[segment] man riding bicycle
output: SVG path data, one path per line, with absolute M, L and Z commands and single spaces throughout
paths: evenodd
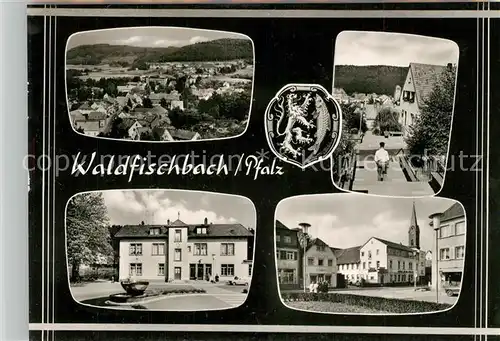
M 387 174 L 387 169 L 390 158 L 388 153 L 385 149 L 385 144 L 384 142 L 380 142 L 380 147 L 375 154 L 375 158 L 374 158 L 377 165 L 378 178 L 379 182 L 384 180 L 384 175 Z

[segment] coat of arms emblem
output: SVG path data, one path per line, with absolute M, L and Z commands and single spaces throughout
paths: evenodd
M 290 84 L 283 87 L 269 103 L 265 115 L 266 136 L 271 149 L 276 156 L 284 161 L 295 165 L 303 169 L 330 157 L 335 149 L 339 141 L 342 127 L 341 121 L 342 117 L 340 106 L 330 94 L 320 85 L 298 84 Z

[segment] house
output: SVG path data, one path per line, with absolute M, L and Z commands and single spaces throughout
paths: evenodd
M 121 128 L 124 129 L 128 131 L 129 138 L 133 140 L 138 140 L 140 136 L 139 130 L 142 126 L 137 120 L 129 118 L 124 118 L 122 122 L 120 124 Z
M 335 255 L 331 248 L 323 241 L 317 237 L 309 241 L 305 254 L 306 264 L 304 268 L 305 278 L 305 285 L 308 286 L 313 282 L 317 283 L 326 281 L 329 285 L 329 287 L 337 287 L 337 263 Z
M 343 88 L 335 88 L 334 87 L 332 96 L 338 103 L 343 104 L 347 104 L 350 102 L 350 98 L 347 94 Z
M 280 287 L 298 287 L 302 286 L 302 282 L 298 280 L 302 277 L 301 270 L 302 270 L 301 257 L 302 252 L 298 240 L 297 229 L 290 229 L 278 220 L 276 220 L 276 253 L 278 277 Z
M 432 280 L 433 288 L 438 278 L 438 287 L 441 287 L 444 283 L 453 281 L 457 282 L 461 281 L 464 268 L 466 223 L 465 220 L 465 213 L 460 203 L 456 203 L 442 213 L 436 213 L 428 217 L 433 220 L 430 223 L 434 228 L 436 232 L 435 247 L 438 251 L 438 255 L 433 255 L 432 260 L 433 265 Z
M 355 283 L 360 280 L 360 250 L 361 246 L 357 246 L 344 249 L 339 249 L 335 251 L 335 255 L 337 259 L 337 269 L 338 273 L 342 274 L 346 280 L 347 283 Z
M 399 121 L 402 125 L 406 135 L 408 128 L 415 122 L 416 117 L 420 115 L 422 109 L 429 96 L 438 82 L 442 74 L 447 68 L 451 68 L 453 64 L 448 64 L 448 66 L 425 64 L 415 63 L 410 63 L 405 82 L 401 90 L 400 98 L 395 98 L 396 102 L 399 99 L 399 103 L 396 107 L 399 113 Z
M 173 109 L 178 108 L 182 110 L 184 110 L 184 102 L 180 100 L 174 100 L 172 101 L 171 102 L 170 109 Z
M 402 90 L 400 85 L 396 85 L 394 93 L 394 101 L 395 101 L 398 106 L 399 104 L 399 102 L 401 95 Z
M 252 270 L 252 260 L 249 256 L 248 247 L 249 240 L 253 240 L 253 232 L 238 223 L 228 224 L 211 224 L 205 217 L 204 222 L 197 224 L 187 224 L 179 219 L 172 222 L 168 221 L 165 225 L 148 225 L 144 224 L 123 226 L 113 237 L 119 239 L 119 279 L 121 280 L 133 277 L 151 281 L 165 281 L 207 280 L 218 276 L 220 281 L 224 282 L 236 276 L 250 278 Z
M 168 129 L 173 141 L 192 141 L 199 140 L 201 139 L 201 135 L 199 133 L 181 129 L 177 129 L 171 128 L 172 129 Z
M 85 135 L 93 136 L 97 136 L 105 127 L 106 123 L 106 113 L 99 112 L 95 111 L 86 111 L 77 110 L 70 113 L 73 120 L 73 125 L 75 129 L 80 131 L 82 130 Z
M 167 103 L 167 105 L 170 105 L 172 101 L 179 101 L 181 95 L 177 92 L 172 92 L 168 94 L 166 93 L 151 93 L 149 97 L 154 105 L 160 105 L 163 98 Z

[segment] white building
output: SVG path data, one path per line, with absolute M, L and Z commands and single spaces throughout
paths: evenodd
M 165 225 L 125 225 L 114 236 L 119 239 L 119 277 L 121 281 L 130 277 L 147 280 L 169 281 L 182 280 L 209 280 L 218 276 L 220 281 L 226 281 L 236 276 L 246 278 L 250 277 L 252 272 L 253 241 L 254 233 L 240 224 L 209 224 L 206 218 L 203 224 L 187 224 L 178 219 Z
M 360 280 L 360 250 L 361 246 L 356 246 L 351 248 L 336 250 L 335 254 L 337 258 L 337 263 L 338 273 L 343 274 L 345 279 L 347 283 L 351 283 L 353 284 Z
M 330 287 L 337 287 L 337 264 L 335 255 L 332 249 L 324 242 L 317 237 L 309 242 L 305 252 L 306 264 L 305 268 L 306 286 L 313 282 L 317 283 L 327 281 Z
M 436 245 L 434 246 L 438 251 L 437 257 L 432 257 L 432 283 L 434 288 L 436 281 L 436 277 L 439 276 L 438 284 L 440 288 L 443 283 L 451 281 L 461 282 L 464 268 L 466 224 L 465 219 L 465 213 L 462 207 L 458 202 L 442 213 L 437 213 L 430 216 L 431 221 L 430 225 L 437 228 L 437 235 L 435 240 Z M 437 267 L 438 271 L 434 271 Z

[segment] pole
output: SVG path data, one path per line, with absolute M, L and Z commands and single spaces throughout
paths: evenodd
M 417 283 L 416 285 L 417 280 L 417 276 L 418 272 L 417 269 L 418 263 L 417 256 L 417 252 L 415 252 L 415 260 L 416 260 L 414 272 L 414 291 L 416 291 L 417 287 Z
M 435 261 L 436 267 L 436 281 L 435 285 L 436 291 L 436 303 L 439 303 L 439 294 L 438 289 L 439 291 L 439 286 L 438 284 L 440 279 L 439 278 L 439 274 L 438 265 L 439 261 L 438 248 L 438 229 L 435 230 L 436 246 L 435 250 L 436 254 L 435 255 L 436 259 L 436 263 Z
M 305 244 L 306 244 L 304 241 L 303 261 L 304 263 L 303 270 L 304 268 L 303 278 L 304 294 L 306 291 L 306 248 Z

